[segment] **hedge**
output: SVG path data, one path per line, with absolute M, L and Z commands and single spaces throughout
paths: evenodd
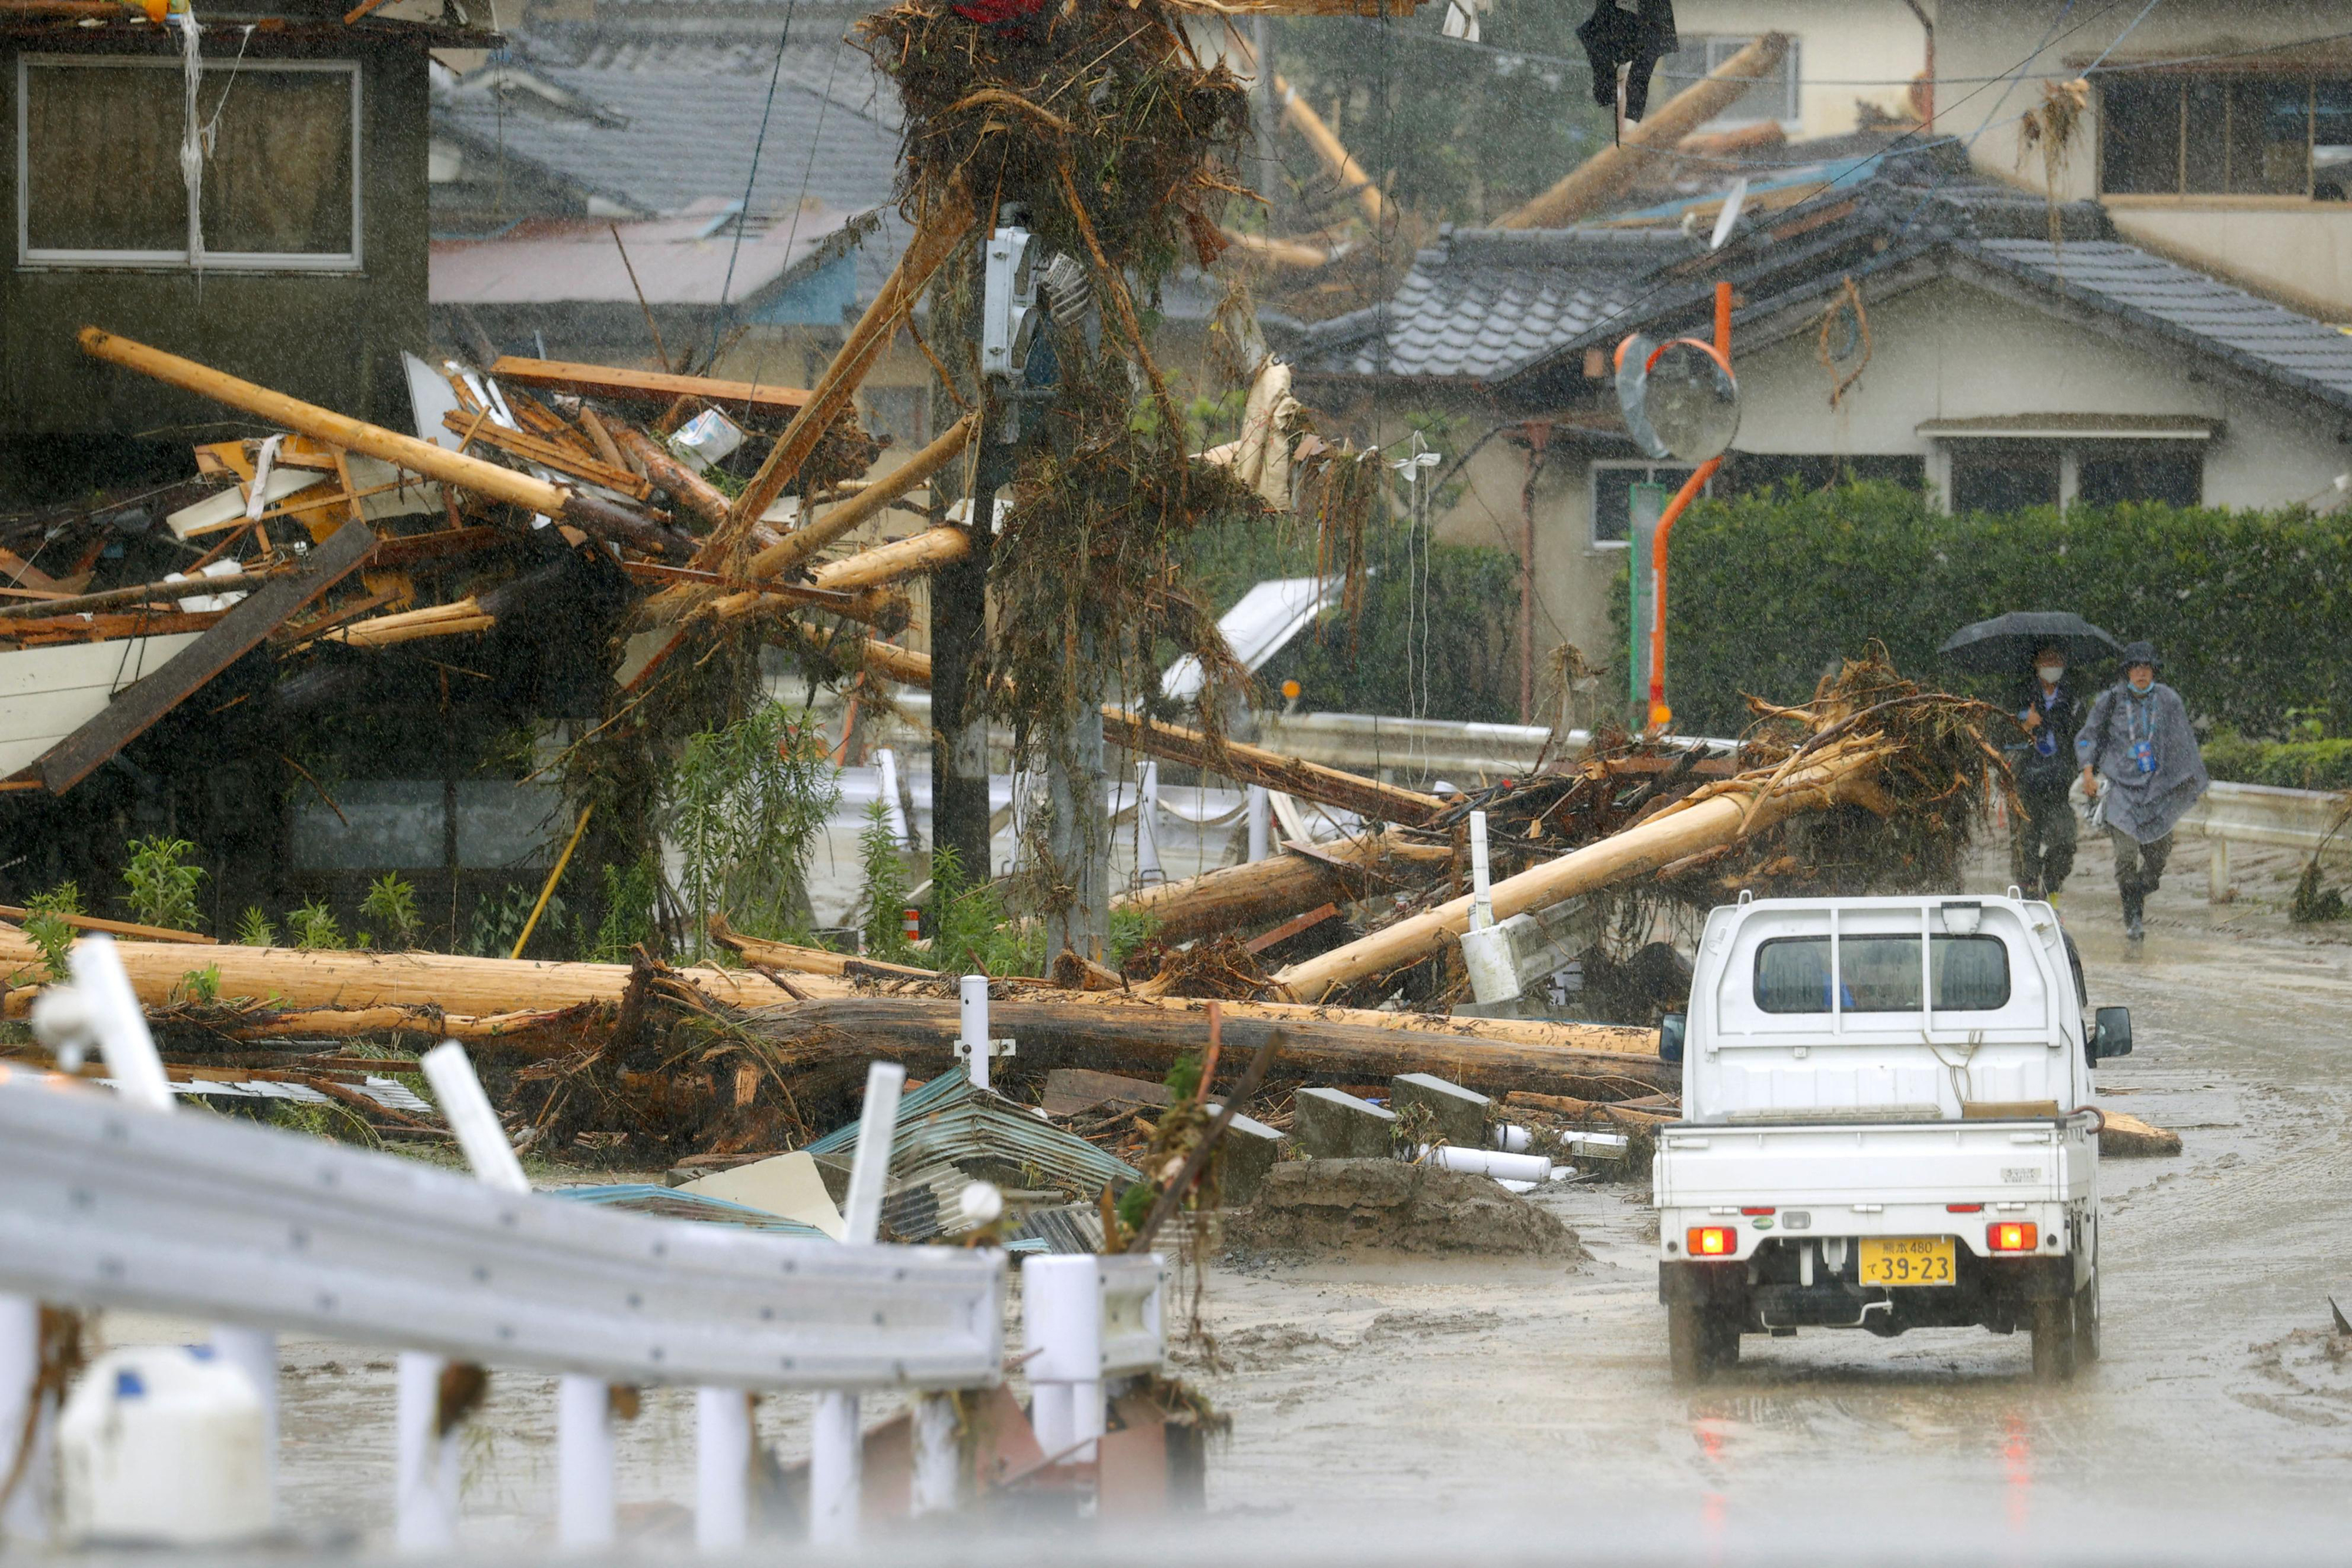
M 1879 640 L 1902 670 L 2005 702 L 2011 683 L 1959 676 L 1940 664 L 1935 651 L 1959 625 L 2016 609 L 2074 610 L 2125 642 L 2150 639 L 2193 715 L 2219 729 L 2255 737 L 2352 733 L 2352 525 L 2300 509 L 2265 513 L 2143 504 L 1954 517 L 1938 513 L 1929 497 L 1892 484 L 1863 482 L 1803 494 L 1782 491 L 1699 503 L 1675 530 L 1669 576 L 1668 701 L 1684 733 L 1733 734 L 1748 721 L 1743 693 L 1785 702 L 1808 697 L 1822 673 Z M 1622 571 L 1615 614 L 1622 632 L 1627 617 Z M 2248 751 L 2245 766 L 2272 766 Z
M 2228 730 L 2206 737 L 2201 749 L 2210 772 L 2217 779 L 2284 788 L 2333 791 L 2352 789 L 2352 739 L 2319 739 L 2284 742 L 2251 740 Z

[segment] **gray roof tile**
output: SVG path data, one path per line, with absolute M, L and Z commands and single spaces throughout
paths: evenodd
M 2056 248 L 2045 240 L 1985 239 L 1967 243 L 1963 248 L 2030 280 L 2123 315 L 2342 406 L 2352 407 L 2352 338 L 2326 323 L 2127 244 L 2103 241 L 2070 243 Z

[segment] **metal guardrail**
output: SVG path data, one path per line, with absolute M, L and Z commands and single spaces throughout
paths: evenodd
M 1256 744 L 1286 756 L 1318 764 L 1368 773 L 1380 769 L 1423 778 L 1462 775 L 1449 780 L 1460 784 L 1487 782 L 1525 772 L 1535 765 L 1551 731 L 1543 727 L 1405 718 L 1387 716 L 1322 712 L 1259 715 Z M 1735 752 L 1738 743 L 1725 738 L 1667 737 L 1671 744 L 1703 747 L 1720 755 Z M 1590 742 L 1590 731 L 1571 730 L 1561 737 L 1552 755 L 1572 755 Z
M 465 1175 L 222 1118 L 144 1113 L 107 1093 L 0 1070 L 0 1286 L 63 1305 L 136 1308 L 621 1382 L 812 1388 L 980 1388 L 1000 1380 L 1003 1255 L 959 1249 L 840 1245 L 638 1216 L 493 1189 Z
M 2352 831 L 2330 836 L 2352 802 L 2345 794 L 2218 781 L 2182 820 L 2177 831 L 2196 834 L 2211 841 L 2208 895 L 2218 904 L 2231 897 L 2230 846 L 2234 843 L 2285 848 L 2310 854 L 2326 847 L 2330 853 L 2352 856 Z

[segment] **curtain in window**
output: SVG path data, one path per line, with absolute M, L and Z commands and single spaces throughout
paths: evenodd
M 184 253 L 187 243 L 185 192 L 176 161 L 182 125 L 183 79 L 176 70 L 138 67 L 31 66 L 26 71 L 26 233 L 33 249 Z

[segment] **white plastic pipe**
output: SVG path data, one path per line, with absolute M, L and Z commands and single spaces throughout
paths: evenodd
M 1473 902 L 1470 921 L 1472 930 L 1485 930 L 1495 925 L 1490 888 L 1490 865 L 1488 854 L 1486 814 L 1482 810 L 1473 810 L 1469 816 L 1469 841 L 1473 879 Z
M 557 1406 L 557 1532 L 559 1547 L 569 1552 L 608 1549 L 615 1541 L 614 1452 L 610 1387 L 602 1378 L 568 1374 L 559 1381 Z
M 1490 1145 L 1496 1150 L 1511 1153 L 1524 1153 L 1528 1149 L 1531 1139 L 1529 1129 L 1520 1125 L 1498 1124 L 1490 1129 Z
M 704 1386 L 697 1391 L 697 1469 L 696 1545 L 703 1552 L 727 1552 L 740 1550 L 749 1537 L 749 1479 L 754 1441 L 749 1396 L 740 1389 Z
M 1159 793 L 1158 762 L 1147 758 L 1139 764 L 1137 814 L 1137 878 L 1144 886 L 1162 883 L 1166 880 L 1158 837 Z
M 1549 1158 L 1541 1155 L 1466 1148 L 1451 1145 L 1423 1145 L 1420 1149 L 1422 1157 L 1439 1167 L 1507 1180 L 1538 1183 L 1549 1180 L 1553 1167 Z
M 887 823 L 896 843 L 903 848 L 910 845 L 911 840 L 908 820 L 899 796 L 897 760 L 893 748 L 880 747 L 875 753 L 878 774 L 879 795 L 885 810 Z
M 943 1393 L 924 1393 L 917 1396 L 912 1406 L 912 1447 L 911 1511 L 917 1515 L 951 1511 L 961 1501 L 961 1450 L 959 1425 L 953 1396 Z
M 984 1090 L 991 1088 L 988 976 L 982 974 L 961 976 L 959 984 L 960 1013 L 960 1040 L 968 1051 L 968 1075 L 973 1086 Z
M 18 1469 L 17 1445 L 29 1432 L 30 1452 L 23 1462 L 19 1482 L 0 1513 L 0 1544 L 35 1545 L 49 1539 L 48 1514 L 55 1421 L 54 1402 L 46 1397 L 29 1423 L 26 1417 L 39 1370 L 39 1304 L 29 1298 L 0 1293 L 0 1477 Z
M 1271 852 L 1271 810 L 1269 790 L 1264 786 L 1250 785 L 1246 792 L 1246 810 L 1248 841 L 1248 861 L 1253 863 L 1265 860 Z
M 397 1357 L 395 1432 L 396 1452 L 395 1504 L 395 1543 L 402 1552 L 446 1554 L 455 1548 L 459 1503 L 460 1474 L 457 1428 L 436 1437 L 440 1383 L 446 1358 L 426 1353 L 404 1352 Z

